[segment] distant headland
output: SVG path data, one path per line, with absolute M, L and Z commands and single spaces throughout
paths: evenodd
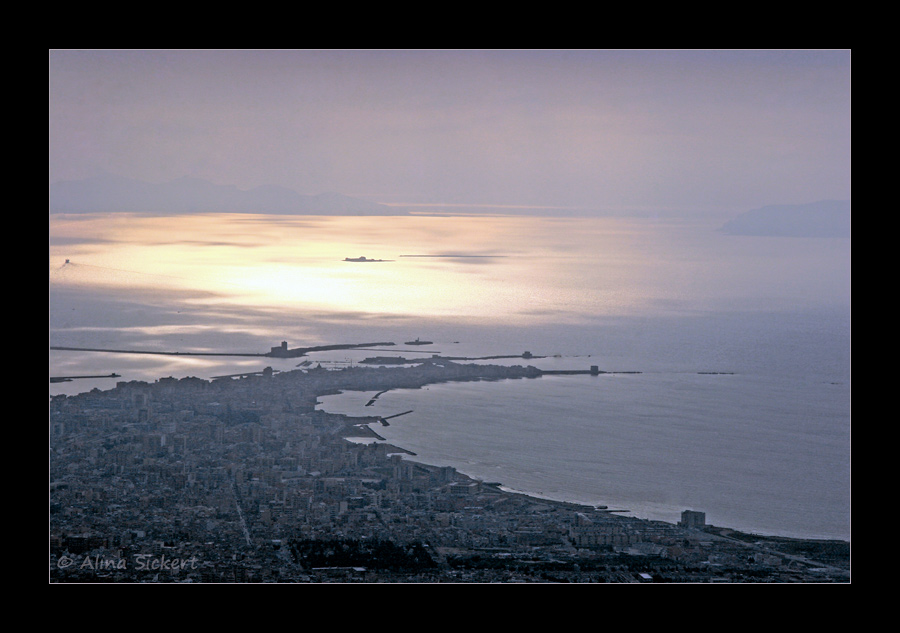
M 806 237 L 849 238 L 851 234 L 851 204 L 849 200 L 826 200 L 807 204 L 793 205 L 771 205 L 744 212 L 722 226 L 719 231 L 731 235 L 777 237 Z

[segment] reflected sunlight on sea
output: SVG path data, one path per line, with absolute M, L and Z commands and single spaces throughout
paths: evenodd
M 166 217 L 120 215 L 50 216 L 49 345 L 154 351 L 261 353 L 285 340 L 291 347 L 396 340 L 395 350 L 330 352 L 309 358 L 337 370 L 373 355 L 407 350 L 401 343 L 421 336 L 435 344 L 403 355 L 483 356 L 529 352 L 546 358 L 527 361 L 539 367 L 637 371 L 642 373 L 432 386 L 422 390 L 389 392 L 378 399 L 378 407 L 416 410 L 384 429 L 383 436 L 431 461 L 452 464 L 468 474 L 534 494 L 627 508 L 638 516 L 676 520 L 681 509 L 704 510 L 711 523 L 772 533 L 849 538 L 850 386 L 849 326 L 850 240 L 737 237 L 719 234 L 711 224 L 624 218 L 456 217 L 309 217 L 208 214 Z M 209 378 L 272 366 L 281 372 L 296 369 L 298 359 L 144 355 L 50 350 L 50 376 L 120 374 L 120 378 L 51 383 L 50 394 L 113 388 L 116 380 L 154 380 L 164 376 Z M 359 408 L 357 394 L 324 398 L 329 411 Z M 360 255 L 383 262 L 349 262 Z

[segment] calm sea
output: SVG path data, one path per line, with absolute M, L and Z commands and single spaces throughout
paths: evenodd
M 334 370 L 386 352 L 412 357 L 434 354 L 471 357 L 529 352 L 543 358 L 477 362 L 532 364 L 543 369 L 588 369 L 592 364 L 609 373 L 598 376 L 546 376 L 538 379 L 431 385 L 419 390 L 392 390 L 365 407 L 373 393 L 349 393 L 322 398 L 322 409 L 354 415 L 388 415 L 413 410 L 374 429 L 386 440 L 415 452 L 419 461 L 452 466 L 473 477 L 539 496 L 607 506 L 640 517 L 676 522 L 685 508 L 705 512 L 708 523 L 762 533 L 814 538 L 850 538 L 850 240 L 733 237 L 716 233 L 713 225 L 657 220 L 469 217 L 347 218 L 200 215 L 179 218 L 68 216 L 50 218 L 50 345 L 114 349 L 262 352 L 286 339 L 291 347 L 393 340 L 397 348 L 314 354 L 310 359 Z M 49 385 L 51 394 L 111 388 L 117 380 L 151 380 L 166 376 L 207 378 L 272 366 L 281 372 L 297 368 L 297 361 L 232 357 L 184 357 L 51 351 L 50 376 L 120 374 L 118 379 L 82 379 Z M 401 343 L 421 336 L 434 344 L 413 349 Z M 374 263 L 345 263 L 345 256 L 385 259 Z
M 849 345 L 845 316 L 819 314 L 818 332 L 797 332 L 812 314 L 728 318 L 724 324 L 708 318 L 707 328 L 737 328 L 730 333 L 738 339 L 723 356 L 698 360 L 690 347 L 702 345 L 700 330 L 690 342 L 678 329 L 661 330 L 652 336 L 680 338 L 685 345 L 683 364 L 647 356 L 639 374 L 547 376 L 538 379 L 431 385 L 419 390 L 399 390 L 380 395 L 372 406 L 365 406 L 374 393 L 350 393 L 322 398 L 322 409 L 354 415 L 391 415 L 410 410 L 414 412 L 371 427 L 386 440 L 415 452 L 417 460 L 454 467 L 480 480 L 501 482 L 506 488 L 545 497 L 629 510 L 630 516 L 676 522 L 685 508 L 706 512 L 708 523 L 766 534 L 812 538 L 850 538 L 850 408 Z M 542 369 L 600 367 L 611 372 L 621 368 L 602 354 L 588 358 L 533 360 Z M 626 368 L 634 371 L 641 363 L 633 360 Z M 846 366 L 836 361 L 835 356 L 843 356 Z

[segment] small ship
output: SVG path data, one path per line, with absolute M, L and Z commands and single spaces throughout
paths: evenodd
M 413 341 L 408 341 L 404 343 L 407 345 L 429 345 L 434 343 L 431 341 L 422 341 L 418 338 L 417 338 Z
M 371 259 L 364 256 L 353 258 L 348 257 L 344 259 L 344 261 L 351 262 L 378 262 L 391 261 L 389 260 L 375 259 Z

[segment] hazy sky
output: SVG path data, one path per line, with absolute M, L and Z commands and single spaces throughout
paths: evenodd
M 83 178 L 105 172 L 159 183 L 188 175 L 245 189 L 268 184 L 284 185 L 307 195 L 333 191 L 381 202 L 567 206 L 594 208 L 725 208 L 739 211 L 766 205 L 850 198 L 850 51 L 365 50 L 101 51 L 49 51 L 49 181 Z

